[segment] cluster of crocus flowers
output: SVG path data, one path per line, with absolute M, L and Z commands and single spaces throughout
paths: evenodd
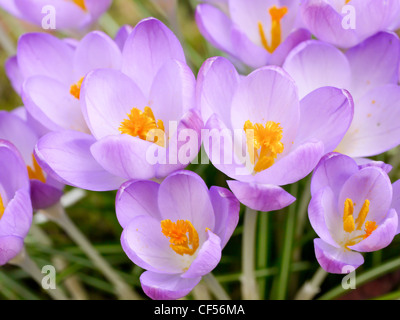
M 264 211 L 278 210 L 291 204 L 295 199 L 280 186 L 294 183 L 310 173 L 324 154 L 335 149 L 345 134 L 352 120 L 353 114 L 353 102 L 348 92 L 332 87 L 324 87 L 314 91 L 302 99 L 299 99 L 297 87 L 293 80 L 280 67 L 265 67 L 256 70 L 246 77 L 240 77 L 232 64 L 226 58 L 216 57 L 206 61 L 199 72 L 198 81 L 198 99 L 206 129 L 210 131 L 210 136 L 203 141 L 206 152 L 214 166 L 234 180 L 226 181 L 237 198 L 245 205 L 255 210 Z
M 26 165 L 21 155 L 15 147 L 9 142 L 5 140 L 0 140 L 0 237 L 0 265 L 4 265 L 19 254 L 23 248 L 24 244 L 24 240 L 28 233 L 32 222 L 32 207 L 30 195 L 30 185 Z
M 16 17 L 23 20 L 38 26 L 42 26 L 44 20 L 51 18 L 46 15 L 54 14 L 54 28 L 58 30 L 63 30 L 80 29 L 88 27 L 96 21 L 101 15 L 107 11 L 111 4 L 112 0 L 54 0 L 50 1 L 46 0 L 0 0 L 0 7 Z
M 229 1 L 211 1 L 198 5 L 196 12 L 196 19 L 199 29 L 204 37 L 217 48 L 229 54 L 233 59 L 251 67 L 255 68 L 270 64 L 280 65 L 288 53 L 299 43 L 311 38 L 309 31 L 303 28 L 298 18 L 299 1 L 282 1 L 266 0 L 238 1 L 233 0 Z
M 373 164 L 360 167 L 351 157 L 336 153 L 325 155 L 313 173 L 311 187 L 311 199 L 308 212 L 310 221 L 319 238 L 314 240 L 316 258 L 323 269 L 331 273 L 348 273 L 348 267 L 357 268 L 364 262 L 361 252 L 370 252 L 379 250 L 389 245 L 398 231 L 398 215 L 396 208 L 399 196 L 398 189 L 393 187 L 387 174 L 381 167 Z
M 202 277 L 212 271 L 217 265 L 221 258 L 221 252 L 227 243 L 238 223 L 240 206 L 238 201 L 229 190 L 219 187 L 212 187 L 208 189 L 203 180 L 195 173 L 188 171 L 177 171 L 166 178 L 161 184 L 146 180 L 135 180 L 127 182 L 120 187 L 116 200 L 116 211 L 119 222 L 123 228 L 121 239 L 122 246 L 125 252 L 134 263 L 146 270 L 141 276 L 140 280 L 143 290 L 150 298 L 167 300 L 181 298 L 188 294 L 200 281 Z

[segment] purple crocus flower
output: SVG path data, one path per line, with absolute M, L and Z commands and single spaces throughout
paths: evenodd
M 0 0 L 0 7 L 7 11 L 18 18 L 39 26 L 42 26 L 42 22 L 48 14 L 54 12 L 55 23 L 54 27 L 58 30 L 71 29 L 79 29 L 87 27 L 96 21 L 103 13 L 107 11 L 111 4 L 112 0 L 54 0 L 50 1 L 46 0 Z
M 295 199 L 280 186 L 293 183 L 303 178 L 311 172 L 324 154 L 334 150 L 345 134 L 353 118 L 353 101 L 346 91 L 331 87 L 324 87 L 312 92 L 299 101 L 296 84 L 280 67 L 264 67 L 256 70 L 246 77 L 240 77 L 232 64 L 225 58 L 218 57 L 206 60 L 199 73 L 198 80 L 197 95 L 206 129 L 210 130 L 209 137 L 203 137 L 203 144 L 209 158 L 215 167 L 237 181 L 228 181 L 228 185 L 241 202 L 254 210 L 265 211 L 278 210 L 292 203 Z
M 102 32 L 94 31 L 87 34 L 76 46 L 45 33 L 29 33 L 22 36 L 18 41 L 17 55 L 9 59 L 6 64 L 6 72 L 17 92 L 21 95 L 28 112 L 31 116 L 48 129 L 54 131 L 64 129 L 75 130 L 83 132 L 89 132 L 81 112 L 79 99 L 81 83 L 88 72 L 97 68 L 112 68 L 119 69 L 121 65 L 121 51 L 112 39 Z
M 195 173 L 188 171 L 178 171 L 167 177 L 161 184 L 151 181 L 135 180 L 127 182 L 119 189 L 116 200 L 116 210 L 118 219 L 123 229 L 121 240 L 124 251 L 133 262 L 145 270 L 140 279 L 143 290 L 151 299 L 177 299 L 186 295 L 198 284 L 202 277 L 212 271 L 217 265 L 221 257 L 221 251 L 228 241 L 237 225 L 239 217 L 240 204 L 230 191 L 224 188 L 214 186 L 209 190 L 202 179 Z
M 380 31 L 395 30 L 400 18 L 400 2 L 396 0 L 387 0 L 383 1 L 367 0 L 360 1 L 356 0 L 303 0 L 300 10 L 302 18 L 306 27 L 320 40 L 334 45 L 341 48 L 348 48 L 357 45 L 369 37 Z
M 397 83 L 400 57 L 400 41 L 397 35 L 387 32 L 382 32 L 364 41 L 359 45 L 350 49 L 345 53 L 331 45 L 320 41 L 313 40 L 302 43 L 291 52 L 282 67 L 291 75 L 298 85 L 300 96 L 303 97 L 317 88 L 328 85 L 345 89 L 349 91 L 353 98 L 355 107 L 353 120 L 348 132 L 336 149 L 337 152 L 353 157 L 367 157 L 382 153 L 400 144 L 400 124 L 397 120 L 400 116 L 400 88 Z
M 32 220 L 32 206 L 30 198 L 29 183 L 28 175 L 25 164 L 20 154 L 14 146 L 9 142 L 4 140 L 0 140 L 0 233 L 0 265 L 3 265 L 15 257 L 23 249 L 24 239 L 28 233 Z
M 141 21 L 130 34 L 126 40 L 122 54 L 122 70 L 98 69 L 88 74 L 83 82 L 81 104 L 85 122 L 91 134 L 74 131 L 60 131 L 48 134 L 39 141 L 36 151 L 38 157 L 48 169 L 69 184 L 86 189 L 102 191 L 116 189 L 125 181 L 131 179 L 160 179 L 172 172 L 186 167 L 197 155 L 201 142 L 200 131 L 203 125 L 199 112 L 195 108 L 195 78 L 190 68 L 186 65 L 183 50 L 177 38 L 166 26 L 156 19 L 151 18 Z
M 298 18 L 298 10 L 301 2 L 297 0 L 262 0 L 242 1 L 238 0 L 220 1 L 213 0 L 198 6 L 196 12 L 196 21 L 202 35 L 215 47 L 227 53 L 235 59 L 253 68 L 261 67 L 268 64 L 281 65 L 291 49 L 301 42 L 311 38 L 310 33 L 305 29 L 301 28 L 301 24 Z
M 27 168 L 30 181 L 31 189 L 30 187 L 32 205 L 35 210 L 49 207 L 58 202 L 63 193 L 63 185 L 45 172 L 42 169 L 38 163 L 34 155 L 34 149 L 36 144 L 39 139 L 39 135 L 34 126 L 29 122 L 12 113 L 4 111 L 0 111 L 0 139 L 8 140 L 18 149 L 25 163 L 25 171 Z
M 311 190 L 312 197 L 308 209 L 310 222 L 319 237 L 314 242 L 316 258 L 323 269 L 331 273 L 348 273 L 348 266 L 356 268 L 365 262 L 360 252 L 370 252 L 379 250 L 389 245 L 398 231 L 398 215 L 392 204 L 393 189 L 389 178 L 385 171 L 376 166 L 361 167 L 350 157 L 336 153 L 332 153 L 325 156 L 318 165 L 312 177 Z

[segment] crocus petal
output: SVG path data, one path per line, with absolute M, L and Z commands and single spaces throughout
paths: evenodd
M 108 10 L 112 3 L 112 0 L 85 0 L 85 5 L 91 17 L 91 22 L 98 19 L 102 14 Z
M 347 198 L 351 199 L 355 203 L 354 208 L 354 212 L 357 213 L 361 210 L 361 206 L 363 205 L 365 200 L 369 200 L 370 204 L 367 220 L 374 221 L 379 225 L 387 215 L 392 201 L 392 188 L 391 183 L 386 173 L 378 167 L 365 167 L 354 174 L 343 184 L 338 201 L 338 207 L 342 208 Z
M 114 39 L 115 42 L 122 52 L 123 49 L 126 41 L 128 37 L 132 32 L 133 31 L 133 27 L 129 25 L 123 25 L 118 31 Z
M 279 210 L 292 204 L 296 199 L 282 188 L 278 186 L 272 185 L 249 183 L 245 183 L 238 181 L 229 180 L 227 182 L 230 188 L 239 201 L 250 208 L 254 210 L 267 212 L 272 211 Z
M 310 40 L 302 43 L 292 50 L 284 63 L 283 67 L 291 76 L 295 80 L 299 90 L 300 99 L 319 87 L 329 86 L 341 88 L 348 88 L 351 81 L 350 65 L 345 55 L 340 50 L 329 44 L 314 40 Z
M 118 69 L 121 67 L 122 59 L 121 51 L 112 39 L 104 33 L 99 31 L 94 31 L 87 34 L 79 43 L 76 48 L 74 59 L 74 73 L 77 81 L 86 75 L 90 71 L 100 68 L 107 68 Z
M 124 179 L 151 179 L 155 177 L 155 166 L 150 162 L 154 148 L 163 148 L 151 142 L 143 140 L 137 137 L 133 137 L 127 134 L 121 134 L 119 135 L 113 135 L 105 137 L 91 145 L 91 152 L 98 163 L 107 171 L 116 176 L 121 177 Z
M 170 275 L 162 274 L 146 271 L 141 275 L 140 280 L 143 289 L 147 296 L 155 300 L 173 300 L 181 298 L 187 295 L 200 281 L 202 277 L 194 278 L 183 278 L 179 275 Z
M 201 4 L 196 7 L 195 19 L 198 27 L 202 35 L 214 46 L 219 49 L 230 53 L 234 52 L 230 36 L 232 26 L 232 22 L 227 15 L 213 5 L 205 4 Z
M 352 157 L 366 157 L 376 155 L 382 153 L 395 147 L 400 144 L 400 124 L 397 120 L 400 115 L 400 87 L 396 85 L 388 84 L 387 85 L 379 86 L 371 90 L 359 100 L 356 104 L 354 116 L 352 124 L 344 138 L 337 148 L 337 151 Z
M 4 265 L 9 261 L 18 255 L 18 254 L 23 248 L 24 243 L 24 239 L 20 237 L 14 236 L 0 236 L 0 266 Z
M 195 260 L 191 264 L 188 270 L 183 274 L 182 273 L 182 278 L 197 278 L 201 276 L 205 275 L 211 272 L 218 264 L 221 258 L 221 240 L 219 237 L 209 230 L 207 232 L 208 238 L 203 244 L 200 249 Z
M 158 20 L 153 18 L 141 20 L 135 28 L 126 41 L 123 51 L 123 56 L 122 71 L 133 79 L 143 91 L 145 95 L 148 95 L 154 78 L 161 66 L 167 61 L 171 59 L 175 59 L 182 62 L 186 61 L 182 47 L 178 39 L 163 23 Z
M 0 0 L 0 7 L 7 11 L 16 17 L 21 18 L 21 14 L 20 12 L 16 6 L 14 1 L 4 0 Z
M 135 107 L 143 111 L 148 102 L 139 88 L 130 78 L 119 71 L 110 69 L 100 69 L 92 72 L 87 75 L 83 83 L 81 90 L 81 94 L 84 98 L 82 100 L 82 111 L 88 125 L 93 135 L 98 139 L 112 135 L 120 135 L 121 133 L 118 129 L 123 121 L 128 118 L 127 114 L 130 114 L 131 109 Z
M 208 59 L 204 62 L 199 72 L 197 79 L 197 103 L 201 108 L 202 117 L 205 124 L 214 112 L 224 121 L 227 127 L 231 126 L 230 120 L 231 116 L 229 107 L 231 104 L 233 95 L 240 80 L 239 75 L 232 63 L 228 59 L 221 57 L 216 57 Z
M 349 267 L 356 269 L 357 268 L 364 263 L 364 257 L 359 253 L 343 249 L 344 248 L 337 248 L 332 246 L 320 239 L 315 239 L 314 244 L 316 257 L 319 263 L 324 270 L 330 273 L 341 274 L 348 273 Z
M 333 87 L 323 87 L 312 92 L 300 101 L 300 126 L 296 137 L 295 144 L 301 143 L 315 139 L 323 142 L 325 147 L 324 153 L 332 152 L 338 145 L 345 135 L 352 121 L 354 109 L 353 101 L 350 95 L 347 91 L 338 89 Z
M 45 171 L 58 177 L 68 184 L 81 188 L 96 191 L 105 191 L 117 189 L 124 181 L 123 179 L 115 176 L 104 170 L 93 157 L 90 151 L 90 147 L 96 141 L 93 137 L 84 133 L 73 131 L 62 131 L 50 133 L 41 138 L 38 143 L 35 150 L 35 154 L 39 163 Z
M 19 67 L 18 62 L 17 56 L 14 56 L 6 60 L 5 65 L 5 71 L 11 83 L 14 90 L 15 90 L 20 96 L 22 92 L 23 76 Z
M 237 198 L 228 190 L 224 188 L 220 187 L 212 186 L 209 192 L 211 201 L 214 209 L 215 219 L 215 223 L 214 232 L 221 240 L 221 248 L 224 248 L 226 244 L 230 238 L 238 223 L 239 219 L 240 204 Z
M 162 219 L 158 208 L 158 204 L 155 200 L 158 195 L 159 184 L 153 181 L 134 180 L 124 183 L 119 189 L 116 198 L 116 212 L 118 220 L 121 226 L 125 228 L 134 217 L 141 215 L 146 215 L 151 216 L 161 221 Z
M 397 212 L 393 209 L 391 209 L 382 224 L 378 225 L 378 228 L 372 232 L 372 234 L 357 244 L 348 248 L 360 252 L 371 252 L 375 251 L 380 250 L 386 247 L 391 243 L 393 239 L 396 234 L 398 226 L 398 217 Z
M 32 205 L 34 210 L 38 210 L 47 208 L 57 203 L 60 199 L 63 194 L 63 187 L 56 187 L 51 185 L 47 183 L 44 183 L 38 180 L 31 180 L 31 195 Z M 53 177 L 48 176 L 48 179 Z
M 209 196 L 208 189 L 203 180 L 196 174 L 190 171 L 177 171 L 166 178 L 162 183 L 159 190 L 158 203 L 163 219 L 169 219 L 174 222 L 178 220 L 189 220 L 195 228 L 199 235 L 200 243 L 205 240 L 205 232 L 206 228 L 213 230 L 215 223 L 214 211 Z
M 400 214 L 400 180 L 397 180 L 392 186 L 393 190 L 393 194 L 392 203 L 391 207 L 395 209 L 398 215 Z M 396 232 L 396 234 L 399 234 L 400 232 L 400 223 L 398 223 L 398 228 Z M 398 219 L 399 220 L 400 222 L 400 219 Z M 398 218 L 400 218 L 399 216 Z
M 393 166 L 382 161 L 376 161 L 366 158 L 357 158 L 353 159 L 355 160 L 360 169 L 371 166 L 379 167 L 380 168 L 388 174 L 393 168 Z

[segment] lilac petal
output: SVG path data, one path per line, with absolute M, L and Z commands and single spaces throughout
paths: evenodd
M 315 169 L 312 177 L 311 184 L 311 194 L 312 196 L 321 189 L 327 187 L 331 188 L 336 198 L 339 194 L 341 189 L 344 184 L 352 175 L 356 173 L 359 169 L 356 162 L 351 158 L 347 156 L 336 153 L 331 153 L 324 156 L 320 161 L 318 165 Z
M 288 206 L 293 203 L 296 199 L 282 188 L 278 186 L 273 185 L 249 183 L 246 183 L 238 181 L 228 180 L 227 182 L 230 188 L 239 201 L 250 208 L 254 210 L 266 212 L 271 211 L 279 210 Z
M 155 218 L 145 215 L 141 215 L 134 218 L 124 230 L 121 237 L 121 243 L 124 251 L 133 262 L 142 268 L 150 271 L 171 274 L 183 273 L 185 269 L 190 266 L 190 262 L 187 258 L 187 255 L 179 255 L 170 247 L 170 243 L 167 237 L 162 233 L 161 222 Z
M 396 85 L 388 84 L 387 85 L 379 86 L 371 90 L 356 103 L 354 116 L 352 124 L 349 130 L 336 150 L 344 154 L 354 157 L 364 157 L 373 156 L 389 150 L 400 144 L 400 125 L 398 119 L 400 115 L 400 87 Z
M 46 184 L 38 180 L 30 180 L 31 188 L 31 197 L 33 209 L 36 210 L 44 209 L 52 206 L 58 202 L 63 194 L 62 188 L 52 186 L 46 182 Z M 48 179 L 50 178 L 52 177 L 48 177 Z
M 342 209 L 347 198 L 351 199 L 354 203 L 354 218 L 357 218 L 359 212 L 365 201 L 365 200 L 369 200 L 370 204 L 369 207 L 369 211 L 366 221 L 374 221 L 379 225 L 385 218 L 390 208 L 392 200 L 392 188 L 391 183 L 386 173 L 378 167 L 365 167 L 354 174 L 343 184 L 338 201 L 338 207 Z
M 396 234 L 398 227 L 398 216 L 396 210 L 391 209 L 388 213 L 382 224 L 378 225 L 378 228 L 372 232 L 372 234 L 357 244 L 349 247 L 350 249 L 361 252 L 371 252 L 375 251 L 380 250 L 386 247 L 391 243 L 393 239 Z M 366 218 L 369 220 L 369 217 Z
M 235 50 L 232 45 L 230 36 L 232 25 L 232 23 L 228 16 L 220 10 L 215 7 L 215 6 L 207 4 L 199 4 L 196 8 L 195 18 L 198 27 L 202 35 L 215 47 L 226 52 L 233 53 Z
M 204 62 L 199 72 L 197 80 L 197 104 L 200 106 L 203 120 L 205 124 L 214 112 L 225 122 L 226 126 L 230 127 L 231 123 L 230 122 L 231 117 L 230 110 L 233 95 L 240 80 L 239 75 L 235 68 L 230 61 L 222 57 L 213 57 Z
M 392 184 L 393 191 L 393 195 L 391 208 L 395 209 L 398 215 L 400 214 L 400 180 L 398 180 Z M 400 232 L 400 223 L 398 223 L 398 227 L 396 233 L 397 234 L 399 234 Z M 400 222 L 400 219 L 398 219 L 399 220 Z M 400 218 L 399 216 L 398 218 Z
M 173 222 L 180 220 L 189 220 L 197 231 L 199 235 L 200 245 L 205 239 L 205 232 L 206 228 L 213 230 L 215 223 L 215 218 L 213 209 L 206 184 L 198 175 L 190 171 L 181 170 L 168 176 L 162 183 L 159 190 L 158 205 L 163 219 L 169 219 Z
M 24 241 L 24 239 L 20 237 L 16 236 L 0 236 L 0 266 L 4 265 L 12 259 L 17 256 L 19 252 L 23 249 Z
M 301 98 L 318 88 L 328 86 L 343 88 L 348 88 L 351 80 L 350 65 L 345 56 L 342 52 L 333 46 L 326 43 L 314 40 L 310 40 L 302 43 L 295 48 L 288 56 L 283 67 L 294 79 L 299 89 L 299 94 Z
M 124 180 L 109 173 L 102 168 L 91 154 L 90 149 L 95 140 L 92 136 L 76 131 L 61 131 L 47 134 L 39 140 L 35 150 L 35 154 L 38 161 L 42 168 L 47 172 L 58 177 L 68 184 L 81 188 L 96 191 L 105 191 L 118 189 Z
M 161 22 L 154 18 L 149 18 L 141 21 L 135 28 L 126 41 L 123 51 L 122 71 L 133 79 L 139 86 L 146 96 L 149 94 L 154 77 L 165 62 L 171 59 L 175 59 L 184 63 L 186 61 L 182 47 L 176 36 Z
M 330 245 L 322 240 L 318 238 L 314 240 L 314 244 L 316 257 L 319 263 L 324 270 L 330 273 L 341 274 L 347 273 L 350 267 L 356 269 L 365 262 L 363 256 L 359 253 L 351 251 L 341 248 L 337 248 Z
M 338 89 L 333 87 L 323 87 L 312 92 L 300 101 L 300 126 L 296 138 L 295 144 L 301 143 L 315 139 L 323 142 L 325 146 L 325 153 L 332 152 L 338 145 L 343 138 L 351 124 L 353 117 L 354 108 L 353 101 L 350 95 L 347 91 Z
M 108 69 L 100 69 L 92 72 L 87 75 L 82 85 L 81 94 L 84 98 L 82 100 L 82 111 L 89 127 L 93 135 L 98 139 L 112 135 L 120 135 L 119 127 L 124 120 L 128 118 L 132 108 L 137 108 L 143 111 L 148 102 L 139 88 L 130 78 L 119 71 Z
M 156 148 L 160 149 L 163 148 L 155 144 L 127 134 L 120 134 L 107 136 L 96 142 L 90 147 L 93 156 L 100 165 L 111 174 L 126 179 L 151 179 L 155 177 L 155 165 L 153 165 L 149 159 L 153 153 L 151 152 Z
M 211 272 L 218 264 L 221 258 L 221 239 L 216 235 L 212 232 L 208 230 L 207 232 L 208 238 L 203 244 L 200 249 L 195 260 L 191 264 L 188 270 L 183 274 L 182 273 L 182 278 L 197 278 L 207 274 Z
M 70 87 L 52 78 L 44 76 L 35 76 L 25 80 L 23 87 L 24 92 L 22 97 L 25 105 L 28 111 L 32 116 L 35 119 L 50 130 L 55 131 L 63 129 L 70 130 L 88 131 L 87 127 L 81 112 L 79 101 L 69 93 Z
M 20 95 L 22 94 L 22 86 L 24 78 L 19 67 L 18 62 L 17 56 L 14 56 L 6 60 L 5 65 L 5 71 L 9 79 L 14 90 Z
M 213 231 L 221 240 L 221 248 L 224 248 L 234 231 L 238 223 L 239 219 L 240 204 L 237 198 L 228 190 L 224 188 L 220 187 L 212 186 L 209 192 L 211 201 L 213 206 L 215 217 L 215 226 Z
M 128 25 L 123 25 L 118 31 L 114 38 L 114 40 L 117 45 L 121 51 L 122 52 L 126 41 L 128 37 L 132 32 L 134 28 L 132 26 Z
M 400 53 L 400 40 L 396 34 L 387 32 L 381 32 L 365 41 L 361 44 L 355 47 L 350 49 L 346 52 L 346 56 L 350 64 L 352 77 L 351 92 L 355 99 L 361 97 L 369 90 L 379 85 L 391 83 L 397 84 Z
M 56 79 L 60 82 L 69 86 L 73 84 L 73 57 L 74 51 L 68 44 L 51 35 L 43 33 L 28 33 L 21 36 L 18 43 L 17 55 L 18 59 L 18 64 L 22 74 L 25 79 L 32 76 L 41 75 Z
M 120 69 L 122 61 L 122 55 L 120 50 L 114 41 L 106 34 L 100 31 L 94 31 L 87 34 L 78 44 L 75 52 L 74 61 L 74 71 L 77 82 L 79 80 L 91 71 L 100 68 L 105 68 Z
M 178 275 L 169 275 L 157 273 L 146 271 L 141 275 L 140 280 L 143 289 L 147 296 L 154 300 L 172 300 L 179 299 L 189 294 L 192 289 L 201 281 L 201 277 L 195 278 L 189 278 L 185 279 Z
M 158 204 L 155 200 L 158 196 L 159 184 L 153 181 L 136 180 L 132 180 L 123 184 L 119 189 L 116 198 L 116 212 L 119 223 L 124 229 L 129 224 L 131 220 L 137 216 L 142 215 L 151 216 L 161 221 L 162 219 L 158 208 Z

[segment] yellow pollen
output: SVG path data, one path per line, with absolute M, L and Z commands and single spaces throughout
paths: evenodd
M 186 254 L 191 255 L 195 253 L 199 246 L 199 239 L 198 234 L 196 230 L 193 226 L 190 221 L 186 220 L 177 220 L 175 223 L 168 219 L 161 221 L 162 232 L 169 240 L 171 249 L 175 251 L 177 254 L 182 255 Z
M 267 169 L 273 165 L 278 154 L 282 153 L 284 149 L 284 145 L 281 141 L 283 131 L 279 123 L 272 121 L 268 121 L 264 127 L 262 124 L 256 123 L 254 126 L 248 119 L 244 125 L 244 130 L 246 134 L 248 151 L 249 153 L 251 162 L 254 166 L 254 172 L 257 173 Z
M 165 146 L 165 131 L 163 123 L 161 119 L 156 122 L 152 109 L 149 107 L 145 107 L 144 112 L 136 108 L 132 108 L 131 113 L 126 115 L 129 117 L 122 122 L 120 128 L 119 126 L 119 131 L 123 134 L 128 134 L 135 137 L 139 137 L 141 139 L 156 143 L 160 146 Z
M 365 200 L 356 220 L 355 221 L 353 216 L 354 210 L 354 205 L 355 205 L 351 199 L 347 198 L 344 205 L 343 222 L 343 228 L 347 233 L 351 233 L 354 231 L 361 231 L 365 223 L 365 234 L 356 236 L 352 238 L 346 242 L 345 247 L 351 246 L 356 244 L 370 236 L 374 230 L 376 230 L 378 226 L 374 221 L 365 221 L 369 212 L 370 201 L 367 199 Z
M 347 4 L 352 0 L 346 0 L 345 3 L 346 4 Z
M 75 98 L 79 100 L 80 98 L 80 94 L 82 83 L 84 79 L 84 77 L 83 77 L 75 84 L 73 84 L 70 88 L 70 94 L 74 96 Z
M 258 27 L 261 40 L 263 46 L 269 53 L 273 53 L 276 49 L 281 43 L 282 39 L 282 35 L 281 20 L 287 13 L 289 9 L 285 6 L 278 8 L 274 6 L 269 9 L 269 13 L 271 17 L 271 44 L 269 44 L 262 24 L 259 20 Z
M 85 4 L 85 0 L 72 0 L 73 4 L 74 3 L 82 9 L 82 10 L 87 11 L 86 5 Z
M 29 179 L 35 179 L 40 181 L 44 183 L 46 183 L 46 179 L 42 170 L 42 169 L 37 162 L 35 156 L 32 154 L 33 169 L 31 166 L 27 166 Z
M 4 213 L 5 209 L 2 197 L 1 196 L 0 194 L 0 219 L 1 219 Z

